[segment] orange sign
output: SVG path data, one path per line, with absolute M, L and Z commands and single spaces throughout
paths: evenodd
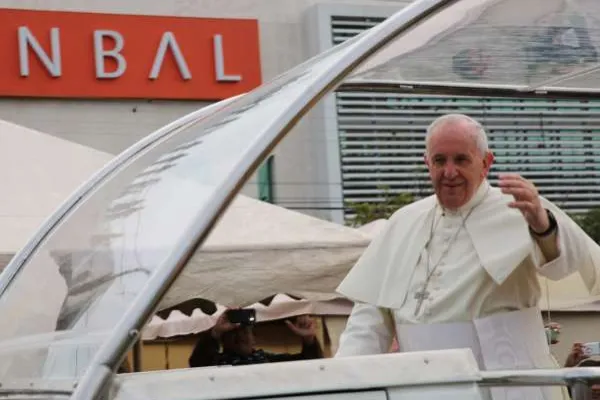
M 0 96 L 75 98 L 137 98 L 160 99 L 222 99 L 253 89 L 261 83 L 258 25 L 256 20 L 190 18 L 0 9 Z

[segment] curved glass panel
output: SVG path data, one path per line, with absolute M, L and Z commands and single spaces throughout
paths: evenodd
M 12 338 L 31 336 L 36 350 L 23 359 L 22 354 L 13 354 L 8 347 L 4 352 L 0 343 L 0 375 L 4 379 L 42 378 L 47 379 L 76 379 L 82 375 L 106 337 L 105 333 L 116 327 L 146 284 L 175 250 L 196 234 L 195 220 L 215 197 L 222 194 L 219 187 L 248 167 L 242 162 L 260 139 L 263 132 L 280 119 L 289 120 L 296 115 L 286 115 L 288 108 L 298 99 L 310 99 L 317 94 L 310 91 L 312 84 L 329 71 L 343 53 L 351 50 L 354 40 L 348 42 L 283 75 L 269 84 L 241 97 L 210 115 L 190 123 L 136 155 L 94 188 L 43 241 L 14 278 L 0 299 L 0 313 L 12 323 L 0 327 L 0 342 Z M 59 342 L 52 335 L 56 330 L 87 336 L 85 345 L 76 341 Z
M 408 83 L 437 85 L 487 87 L 499 86 L 530 90 L 540 88 L 548 90 L 565 88 L 586 91 L 600 91 L 600 3 L 594 0 L 463 0 L 457 2 L 426 20 L 388 45 L 353 74 L 348 80 L 354 82 Z

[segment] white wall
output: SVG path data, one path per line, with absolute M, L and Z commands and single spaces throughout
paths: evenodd
M 155 130 L 178 118 L 207 104 L 203 102 L 186 102 L 134 100 L 128 101 L 59 100 L 45 99 L 14 99 L 0 98 L 0 118 L 109 153 L 117 154 L 138 140 Z

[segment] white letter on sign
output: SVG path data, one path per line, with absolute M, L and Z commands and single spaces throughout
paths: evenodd
M 216 78 L 218 82 L 237 82 L 242 80 L 242 77 L 239 75 L 225 75 L 225 63 L 223 47 L 223 42 L 222 35 L 218 34 L 213 36 L 213 46 L 215 65 Z
M 173 54 L 181 76 L 184 80 L 188 80 L 192 77 L 187 64 L 183 55 L 172 32 L 165 32 L 163 35 L 152 66 L 149 78 L 154 80 L 158 78 L 164 59 L 167 49 L 170 48 Z
M 126 69 L 127 64 L 125 58 L 119 53 L 123 50 L 124 44 L 123 36 L 119 32 L 107 30 L 94 30 L 94 52 L 95 62 L 96 78 L 107 79 L 113 79 L 122 76 Z M 112 72 L 107 72 L 105 69 L 105 59 L 109 57 L 115 60 L 117 64 L 117 69 Z M 114 49 L 108 50 L 104 49 L 104 37 L 109 37 L 113 39 L 115 43 Z
M 61 60 L 60 45 L 59 28 L 52 28 L 50 33 L 52 58 L 50 58 L 27 27 L 22 26 L 18 28 L 18 44 L 19 50 L 20 72 L 21 76 L 26 77 L 30 75 L 29 62 L 29 46 L 31 48 L 48 71 L 52 77 L 61 77 Z

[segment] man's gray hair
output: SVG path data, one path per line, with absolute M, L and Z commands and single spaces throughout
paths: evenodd
M 426 141 L 426 152 L 429 152 L 429 145 L 432 134 L 440 127 L 447 124 L 451 124 L 466 123 L 474 129 L 472 130 L 476 144 L 482 155 L 484 155 L 489 151 L 487 135 L 482 125 L 474 119 L 464 114 L 446 114 L 434 120 L 427 128 Z

